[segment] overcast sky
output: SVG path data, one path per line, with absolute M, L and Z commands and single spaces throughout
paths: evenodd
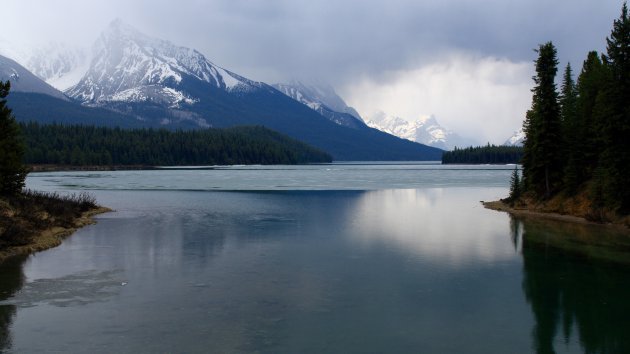
M 51 41 L 66 42 L 89 46 L 112 19 L 119 18 L 146 34 L 199 50 L 216 64 L 249 78 L 270 83 L 298 79 L 329 83 L 365 117 L 379 110 L 408 119 L 433 114 L 442 125 L 483 142 L 501 143 L 520 126 L 531 99 L 534 49 L 538 44 L 551 40 L 557 45 L 562 68 L 569 60 L 577 72 L 589 49 L 603 51 L 613 23 L 620 13 L 623 0 L 382 0 L 176 0 L 109 0 L 105 1 L 65 0 L 2 0 L 2 18 L 5 29 L 0 35 L 11 41 L 39 44 Z

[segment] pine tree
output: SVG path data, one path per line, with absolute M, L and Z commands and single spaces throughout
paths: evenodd
M 626 3 L 624 3 L 620 18 L 614 21 L 613 28 L 610 36 L 607 40 L 607 55 L 604 59 L 610 71 L 610 80 L 603 93 L 601 109 L 605 112 L 599 112 L 602 130 L 603 149 L 599 165 L 600 171 L 597 183 L 601 184 L 606 206 L 624 213 L 630 211 L 630 160 L 630 98 L 630 20 Z
M 5 98 L 9 94 L 10 86 L 10 81 L 4 83 L 0 81 L 0 195 L 12 195 L 20 192 L 24 185 L 24 181 L 27 173 L 27 169 L 22 162 L 22 157 L 24 153 L 24 146 L 21 137 L 19 127 L 12 115 L 12 111 L 7 107 Z
M 541 45 L 537 51 L 539 56 L 536 62 L 536 74 L 533 78 L 536 85 L 532 90 L 533 94 L 532 107 L 527 113 L 524 125 L 526 136 L 524 147 L 523 168 L 527 189 L 540 197 L 548 198 L 561 186 L 562 174 L 562 161 L 560 152 L 561 146 L 561 131 L 560 108 L 554 80 L 557 73 L 557 52 L 552 42 Z
M 576 122 L 574 134 L 576 134 L 574 140 L 578 142 L 577 147 L 580 151 L 574 155 L 579 177 L 578 183 L 582 183 L 591 179 L 594 171 L 597 166 L 602 149 L 600 113 L 603 111 L 602 105 L 604 104 L 601 96 L 609 76 L 607 66 L 605 66 L 596 51 L 590 51 L 582 66 L 582 70 L 577 81 L 577 93 L 578 91 Z
M 565 70 L 561 90 L 560 100 L 562 128 L 563 144 L 563 155 L 565 159 L 564 180 L 564 188 L 569 192 L 574 192 L 577 188 L 581 179 L 581 170 L 578 164 L 579 156 L 582 154 L 581 149 L 581 142 L 578 135 L 579 125 L 577 119 L 577 91 L 573 79 L 571 65 L 568 63 Z

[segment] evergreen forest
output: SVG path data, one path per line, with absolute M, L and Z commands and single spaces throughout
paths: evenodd
M 454 150 L 444 152 L 442 159 L 442 164 L 515 164 L 520 162 L 523 154 L 523 148 L 518 146 L 500 146 L 487 144 L 489 145 L 484 146 L 461 148 L 455 148 Z
M 27 147 L 24 156 L 24 162 L 28 164 L 51 164 L 81 166 L 92 165 L 135 165 L 158 166 L 209 165 L 251 164 L 292 164 L 330 162 L 332 158 L 326 153 L 294 139 L 260 126 L 238 127 L 233 128 L 180 131 L 145 129 L 128 129 L 74 125 L 42 125 L 32 122 L 19 124 Z
M 630 22 L 627 6 L 624 2 L 620 17 L 614 21 L 610 36 L 606 40 L 606 54 L 601 54 L 594 51 L 588 53 L 576 80 L 570 63 L 564 68 L 559 89 L 555 86 L 558 69 L 557 49 L 551 41 L 539 46 L 536 59 L 532 105 L 525 118 L 524 127 L 526 137 L 523 149 L 521 188 L 516 188 L 534 200 L 543 201 L 559 196 L 570 199 L 577 195 L 585 195 L 591 204 L 591 208 L 626 215 L 630 212 L 630 120 Z

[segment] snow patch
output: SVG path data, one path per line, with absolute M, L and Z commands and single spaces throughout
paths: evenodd
M 514 132 L 514 134 L 509 138 L 505 141 L 504 145 L 511 146 L 522 146 L 525 140 L 525 133 L 523 129 Z
M 420 117 L 414 121 L 410 121 L 396 116 L 388 115 L 383 112 L 378 112 L 366 120 L 366 124 L 371 127 L 401 138 L 427 145 L 443 149 L 450 150 L 456 146 L 460 147 L 474 145 L 474 141 L 460 137 L 452 131 L 441 126 L 433 115 Z

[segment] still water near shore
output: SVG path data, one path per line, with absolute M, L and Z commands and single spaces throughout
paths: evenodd
M 36 173 L 27 177 L 28 188 L 69 192 L 90 191 L 100 203 L 117 211 L 97 217 L 98 223 L 80 230 L 57 248 L 0 265 L 0 352 L 251 352 L 286 353 L 358 352 L 521 353 L 596 353 L 629 352 L 630 274 L 628 266 L 594 259 L 607 246 L 595 247 L 582 240 L 592 237 L 623 238 L 604 229 L 520 219 L 482 208 L 479 200 L 495 200 L 506 195 L 512 166 L 448 166 L 419 164 L 340 164 L 307 166 L 235 167 L 206 170 L 176 170 Z M 565 253 L 555 240 L 577 235 L 581 238 Z

